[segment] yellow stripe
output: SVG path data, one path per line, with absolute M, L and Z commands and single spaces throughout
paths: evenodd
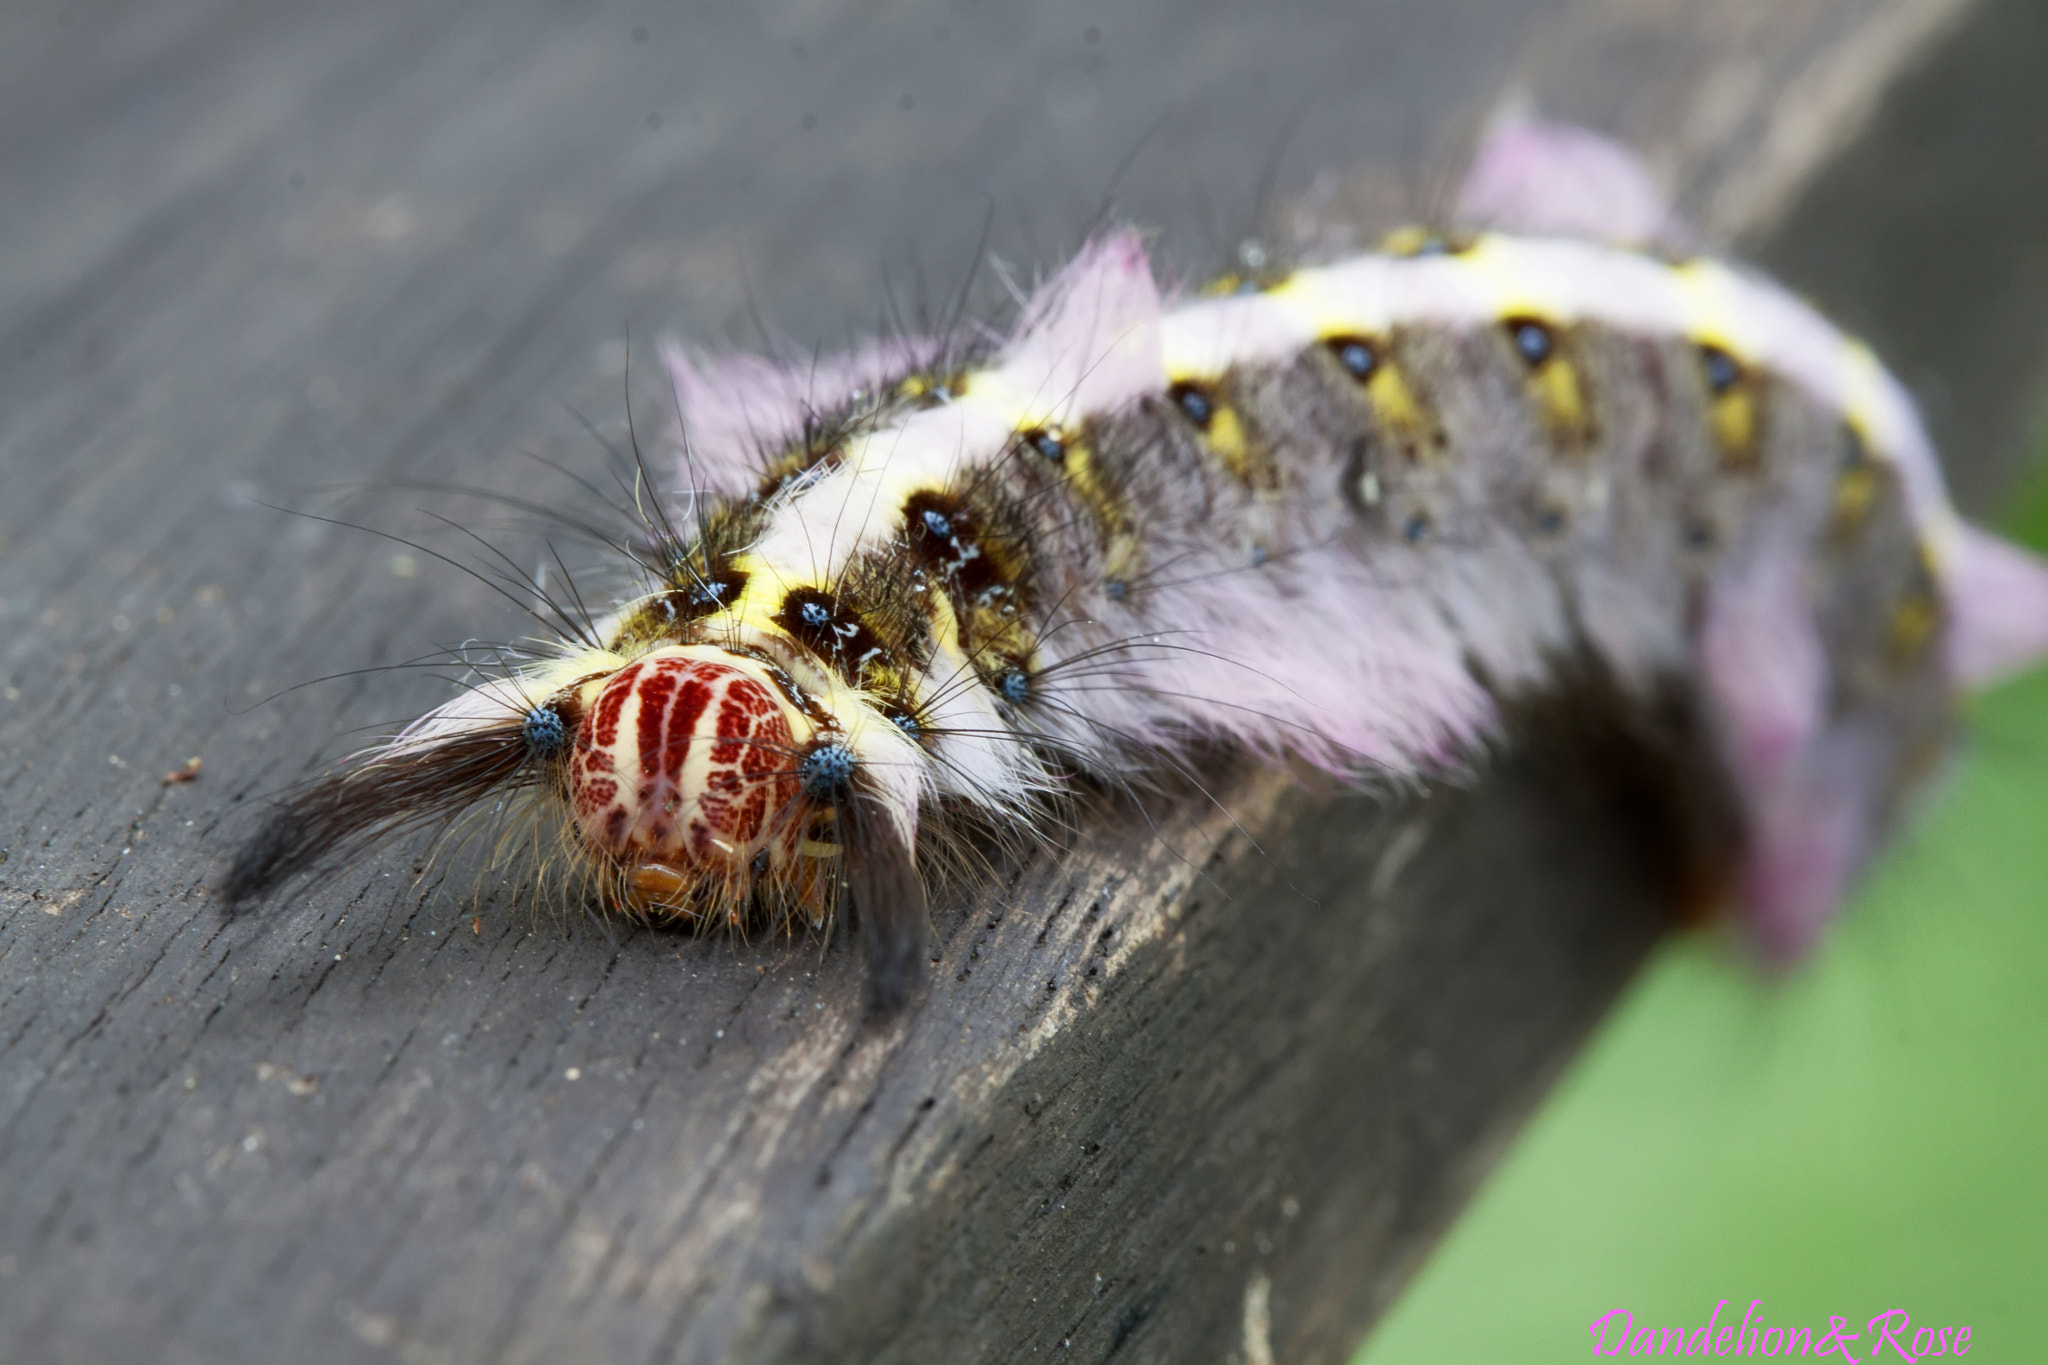
M 1882 399 L 1885 388 L 1885 371 L 1871 349 L 1858 339 L 1844 337 L 1843 356 L 1847 382 L 1842 406 L 1844 419 L 1855 431 L 1865 451 L 1875 460 L 1888 463 L 1893 456 L 1875 438 L 1883 408 Z
M 1732 388 L 1710 400 L 1709 423 L 1718 446 L 1729 463 L 1745 467 L 1753 465 L 1758 458 L 1759 422 L 1755 397 L 1749 387 L 1750 381 L 1746 373 Z
M 1417 462 L 1426 462 L 1436 454 L 1435 418 L 1415 396 L 1407 384 L 1400 369 L 1390 357 L 1382 356 L 1366 386 L 1366 394 L 1382 424 L 1404 442 Z
M 1527 379 L 1554 440 L 1567 445 L 1581 445 L 1590 441 L 1592 434 L 1590 415 L 1574 364 L 1563 355 L 1554 355 Z
M 1206 444 L 1234 478 L 1242 482 L 1249 477 L 1249 444 L 1243 424 L 1234 409 L 1220 403 L 1214 403 L 1208 430 L 1203 434 Z

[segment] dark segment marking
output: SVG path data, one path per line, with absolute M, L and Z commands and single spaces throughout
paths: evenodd
M 1353 336 L 1341 336 L 1328 339 L 1326 345 L 1339 363 L 1352 378 L 1362 383 L 1369 381 L 1379 365 L 1379 355 L 1374 343 L 1365 338 Z
M 633 655 L 640 647 L 661 642 L 684 642 L 692 637 L 683 627 L 728 609 L 743 593 L 748 577 L 731 567 L 732 560 L 757 537 L 764 512 L 756 504 L 710 510 L 704 517 L 699 540 L 687 544 L 666 535 L 658 542 L 655 556 L 645 560 L 665 587 L 638 605 L 622 620 L 611 643 L 614 648 Z
M 521 731 L 526 750 L 536 760 L 548 760 L 559 756 L 568 746 L 569 730 L 558 710 L 552 704 L 544 704 L 531 709 L 523 720 Z
M 1730 391 L 1742 379 L 1742 367 L 1727 351 L 1712 345 L 1702 345 L 1699 349 L 1700 360 L 1712 395 L 1718 397 Z
M 963 595 L 971 597 L 1002 582 L 999 566 L 983 550 L 979 535 L 978 521 L 973 512 L 958 500 L 937 492 L 922 491 L 912 494 L 905 502 L 905 525 L 913 554 L 932 569 L 946 575 Z
M 1171 386 L 1168 392 L 1171 400 L 1188 419 L 1201 431 L 1207 432 L 1215 414 L 1215 402 L 1204 386 L 1193 382 L 1181 382 Z
M 859 758 L 849 746 L 833 740 L 812 748 L 799 763 L 799 777 L 804 793 L 815 800 L 833 800 L 848 790 L 859 765 Z
M 681 598 L 684 606 L 694 616 L 711 615 L 723 610 L 743 593 L 747 579 L 747 574 L 731 569 L 722 568 L 711 574 L 693 574 L 689 584 L 671 596 Z
M 1021 438 L 1028 447 L 1049 463 L 1059 464 L 1064 461 L 1066 454 L 1066 443 L 1058 432 L 1043 428 L 1030 428 L 1021 433 Z
M 1555 339 L 1552 330 L 1545 324 L 1534 319 L 1520 318 L 1507 320 L 1506 325 L 1510 338 L 1518 354 L 1531 369 L 1538 368 L 1555 356 Z
M 834 668 L 849 684 L 861 685 L 861 674 L 871 664 L 887 660 L 887 648 L 856 611 L 846 608 L 830 592 L 806 586 L 789 592 L 773 619 L 778 626 Z
M 656 596 L 647 602 L 623 624 L 614 644 L 628 644 L 635 641 L 680 640 L 688 638 L 678 627 L 715 615 L 739 598 L 748 576 L 741 572 L 723 571 L 713 577 L 699 577 L 688 585 Z M 687 571 L 678 569 L 678 578 Z
M 670 541 L 662 561 L 662 574 L 672 591 L 649 608 L 648 615 L 658 606 L 669 622 L 698 619 L 722 611 L 741 596 L 746 583 L 746 575 L 731 568 L 732 559 L 757 537 L 766 512 L 756 503 L 709 511 L 701 520 L 699 540 L 687 545 Z
M 1024 622 L 1034 599 L 1033 527 L 998 475 L 1068 492 L 1086 492 L 1093 474 L 1080 439 L 1069 450 L 1069 464 L 1056 474 L 1034 459 L 983 471 L 960 489 L 920 489 L 904 498 L 902 543 L 893 549 L 893 576 L 900 580 L 908 568 L 920 594 L 941 593 L 950 602 L 961 649 L 972 659 L 1012 659 L 1027 656 L 1032 648 Z M 909 679 L 883 679 L 870 684 L 881 695 L 914 705 L 916 689 Z M 922 598 L 907 605 L 927 632 L 928 662 L 933 603 Z M 875 618 L 877 629 L 893 640 L 883 619 Z
M 905 666 L 920 668 L 929 662 L 934 644 L 930 575 L 919 570 L 905 544 L 898 540 L 879 550 L 859 557 L 844 567 L 835 584 L 839 619 L 857 619 L 879 643 L 883 653 L 869 662 L 871 669 L 863 684 L 893 696 L 896 690 L 887 675 Z M 864 657 L 865 647 L 855 657 Z

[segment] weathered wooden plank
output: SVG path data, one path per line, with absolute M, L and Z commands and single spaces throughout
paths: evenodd
M 0 461 L 0 608 L 9 629 L 0 664 L 0 1351 L 9 1359 L 616 1360 L 1012 1358 L 1065 1346 L 1093 1357 L 1337 1359 L 1391 1294 L 1652 940 L 1626 824 L 1533 758 L 1429 799 L 1338 798 L 1219 761 L 1209 791 L 1089 807 L 1072 847 L 941 899 L 932 994 L 890 1029 L 862 1028 L 851 955 L 809 944 L 748 947 L 602 929 L 381 860 L 297 894 L 262 921 L 221 922 L 205 886 L 252 800 L 295 778 L 353 727 L 401 717 L 439 695 L 433 678 L 384 672 L 259 700 L 292 683 L 521 627 L 487 589 L 401 546 L 263 508 L 272 501 L 418 532 L 415 502 L 487 523 L 530 559 L 537 541 L 444 494 L 331 498 L 327 486 L 461 480 L 552 498 L 566 486 L 519 448 L 595 471 L 603 461 L 563 401 L 619 434 L 625 328 L 713 338 L 759 317 L 806 345 L 874 316 L 914 247 L 956 279 L 993 201 L 995 247 L 1010 260 L 1048 259 L 1072 243 L 1132 149 L 1119 198 L 1191 266 L 1242 236 L 1287 124 L 1282 189 L 1319 167 L 1361 166 L 1317 191 L 1366 218 L 1414 208 L 1502 89 L 1637 136 L 1720 227 L 1759 232 L 1790 193 L 1749 168 L 1824 161 L 1781 127 L 1820 74 L 1867 97 L 1955 5 L 1854 3 L 1647 7 L 1545 1 L 1306 6 L 1257 19 L 1218 7 L 940 7 L 288 6 L 191 0 L 100 9 L 16 6 L 0 19 Z M 1851 99 L 1819 121 L 1830 136 L 1853 125 Z M 197 782 L 160 780 L 198 754 Z

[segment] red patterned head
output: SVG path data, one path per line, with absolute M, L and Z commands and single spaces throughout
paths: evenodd
M 751 660 L 708 647 L 656 649 L 588 687 L 568 764 L 568 791 L 577 827 L 587 844 L 622 870 L 624 897 L 637 908 L 709 912 L 706 892 L 718 896 L 725 914 L 738 913 L 736 901 L 766 873 L 791 874 L 805 834 L 798 747 L 791 725 L 809 726 L 779 693 L 765 668 Z

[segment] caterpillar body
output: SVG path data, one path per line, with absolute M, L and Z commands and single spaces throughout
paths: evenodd
M 900 1005 L 921 973 L 933 835 L 964 820 L 1029 827 L 1079 775 L 1124 778 L 1217 740 L 1361 781 L 1455 774 L 1526 704 L 1586 689 L 1674 759 L 1668 790 L 1687 848 L 1687 897 L 1728 903 L 1770 953 L 1804 949 L 1951 739 L 1959 690 L 2048 649 L 2048 567 L 1956 519 L 1910 399 L 1870 354 L 1780 287 L 1718 259 L 1681 252 L 1639 167 L 1590 134 L 1529 123 L 1494 137 L 1467 183 L 1468 232 L 1400 234 L 1381 251 L 1165 296 L 1135 230 L 1105 231 L 1028 300 L 1006 338 L 969 348 L 908 338 L 802 366 L 665 352 L 685 430 L 646 590 L 553 657 L 485 681 L 276 806 L 230 868 L 223 895 L 238 904 L 395 832 L 515 798 L 617 910 L 673 922 L 821 926 L 850 901 L 882 1008 Z

